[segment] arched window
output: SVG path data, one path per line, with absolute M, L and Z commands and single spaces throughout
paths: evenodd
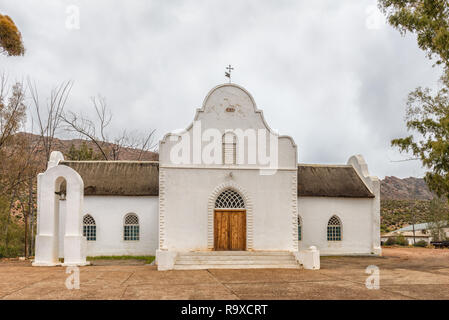
M 228 190 L 223 191 L 218 197 L 215 202 L 215 208 L 218 209 L 245 209 L 245 206 L 243 198 L 241 197 L 239 193 L 231 189 L 226 189 Z
M 139 220 L 137 215 L 132 213 L 125 215 L 124 224 L 124 240 L 127 241 L 137 241 L 140 239 Z
M 301 241 L 302 239 L 302 221 L 300 216 L 298 214 L 298 241 Z
M 232 132 L 228 132 L 223 135 L 222 156 L 223 154 L 223 164 L 236 164 L 236 135 Z
M 329 220 L 328 222 L 327 229 L 327 240 L 330 241 L 341 241 L 342 237 L 341 228 L 341 223 L 340 219 L 336 216 L 332 216 Z
M 87 214 L 83 217 L 83 236 L 85 236 L 86 237 L 88 241 L 96 241 L 96 224 L 94 219 L 91 215 Z

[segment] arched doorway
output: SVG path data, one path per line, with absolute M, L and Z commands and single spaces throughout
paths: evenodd
M 214 216 L 214 250 L 221 251 L 225 251 L 229 250 L 236 251 L 241 251 L 246 250 L 246 210 L 244 201 L 240 194 L 232 189 L 227 189 L 220 194 L 215 201 Z

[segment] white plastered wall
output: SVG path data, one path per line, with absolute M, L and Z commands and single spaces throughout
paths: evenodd
M 171 190 L 163 195 L 164 200 L 162 203 L 164 214 L 160 222 L 164 231 L 162 241 L 160 245 L 161 249 L 173 251 L 201 251 L 213 249 L 213 203 L 217 196 L 226 189 L 231 188 L 240 193 L 244 199 L 247 212 L 247 250 L 276 250 L 295 251 L 297 233 L 292 223 L 296 214 L 296 201 L 292 206 L 292 189 L 296 187 L 296 171 L 278 171 L 275 175 L 263 176 L 259 174 L 258 170 L 181 169 L 161 169 L 160 174 L 164 176 L 166 190 Z
M 334 255 L 373 254 L 372 243 L 372 214 L 371 216 L 372 199 L 317 197 L 298 197 L 298 210 L 302 220 L 302 239 L 299 243 L 300 250 L 306 249 L 312 245 L 317 247 L 320 251 L 321 255 Z M 337 215 L 342 223 L 342 241 L 327 241 L 327 224 L 329 220 L 333 215 Z
M 228 188 L 235 189 L 244 198 L 247 211 L 247 250 L 297 250 L 297 234 L 295 218 L 297 213 L 297 150 L 294 142 L 289 136 L 280 136 L 269 128 L 263 116 L 262 111 L 257 108 L 253 98 L 246 90 L 234 84 L 225 84 L 212 89 L 205 98 L 202 108 L 197 110 L 194 122 L 201 125 L 201 132 L 210 129 L 218 129 L 221 135 L 228 130 L 263 130 L 267 132 L 266 141 L 257 139 L 254 150 L 257 151 L 262 143 L 271 154 L 276 154 L 276 171 L 271 171 L 272 175 L 264 175 L 264 169 L 270 169 L 269 166 L 249 161 L 247 139 L 243 143 L 245 152 L 244 161 L 234 165 L 208 164 L 194 156 L 194 125 L 190 125 L 185 131 L 178 134 L 167 134 L 160 143 L 159 150 L 159 200 L 159 250 L 175 251 L 213 250 L 213 202 L 220 192 Z M 175 138 L 184 133 L 188 133 L 191 150 L 188 163 L 175 163 L 172 158 L 171 150 L 180 142 Z M 269 134 L 277 141 L 277 150 L 271 149 Z M 203 149 L 209 142 L 204 140 L 199 147 Z M 239 155 L 241 143 L 237 148 L 237 158 Z M 235 111 L 228 112 L 229 108 Z
M 87 196 L 84 198 L 83 215 L 89 214 L 95 219 L 96 225 L 96 241 L 87 241 L 87 256 L 134 255 L 154 255 L 158 246 L 158 196 Z M 139 217 L 140 233 L 140 241 L 124 241 L 123 236 L 123 230 L 124 216 L 129 213 L 134 213 Z M 65 214 L 65 207 L 66 201 L 60 201 L 60 219 L 64 226 Z M 60 256 L 63 251 L 63 242 L 60 240 Z M 61 233 L 65 231 L 60 230 Z

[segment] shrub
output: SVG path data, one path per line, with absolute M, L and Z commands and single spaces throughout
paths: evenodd
M 396 237 L 389 237 L 385 243 L 385 245 L 395 245 L 396 243 Z
M 0 246 L 0 258 L 12 258 L 20 256 L 22 253 L 23 255 L 23 248 L 22 248 L 19 246 L 11 246 L 7 248 L 3 247 L 5 246 Z
M 396 240 L 396 244 L 402 246 L 408 246 L 408 242 L 404 236 L 402 235 L 398 235 L 400 236 L 397 236 Z
M 0 233 L 0 256 L 4 258 L 10 258 L 17 257 L 23 255 L 24 245 L 24 226 L 19 217 L 11 215 L 9 223 L 8 234 L 8 247 L 5 246 L 6 241 L 4 231 L 8 222 L 9 206 L 9 202 L 0 196 L 0 230 L 3 230 Z
M 416 247 L 427 247 L 428 243 L 424 240 L 421 240 L 417 242 L 413 245 Z

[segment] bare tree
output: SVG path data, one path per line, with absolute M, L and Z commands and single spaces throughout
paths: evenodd
M 58 86 L 55 87 L 51 90 L 49 99 L 47 101 L 45 111 L 41 103 L 36 84 L 29 79 L 28 80 L 28 85 L 33 103 L 35 108 L 39 133 L 47 161 L 49 160 L 50 155 L 55 140 L 54 139 L 57 132 L 61 124 L 61 116 L 64 112 L 64 109 L 69 95 L 73 85 L 72 81 L 63 82 Z
M 131 147 L 134 149 L 139 150 L 139 152 L 137 160 L 141 160 L 145 151 L 154 150 L 157 145 L 157 144 L 154 140 L 155 133 L 156 129 L 152 129 L 146 136 L 139 137 L 141 139 L 137 138 L 135 147 Z
M 18 82 L 11 86 L 11 89 L 8 85 L 8 79 L 4 72 L 0 77 L 0 150 L 4 147 L 7 142 L 18 130 L 24 123 L 26 111 L 26 107 L 24 103 L 25 95 L 25 91 L 22 84 Z
M 70 111 L 61 115 L 62 120 L 66 125 L 66 129 L 70 132 L 74 132 L 91 141 L 96 147 L 104 160 L 119 160 L 123 149 L 137 151 L 136 160 L 141 160 L 145 152 L 152 150 L 156 145 L 154 142 L 154 129 L 144 136 L 136 133 L 130 133 L 125 129 L 115 136 L 111 137 L 108 131 L 112 121 L 113 116 L 108 108 L 104 97 L 99 96 L 91 98 L 92 105 L 95 111 L 95 120 L 92 120 L 80 114 Z

